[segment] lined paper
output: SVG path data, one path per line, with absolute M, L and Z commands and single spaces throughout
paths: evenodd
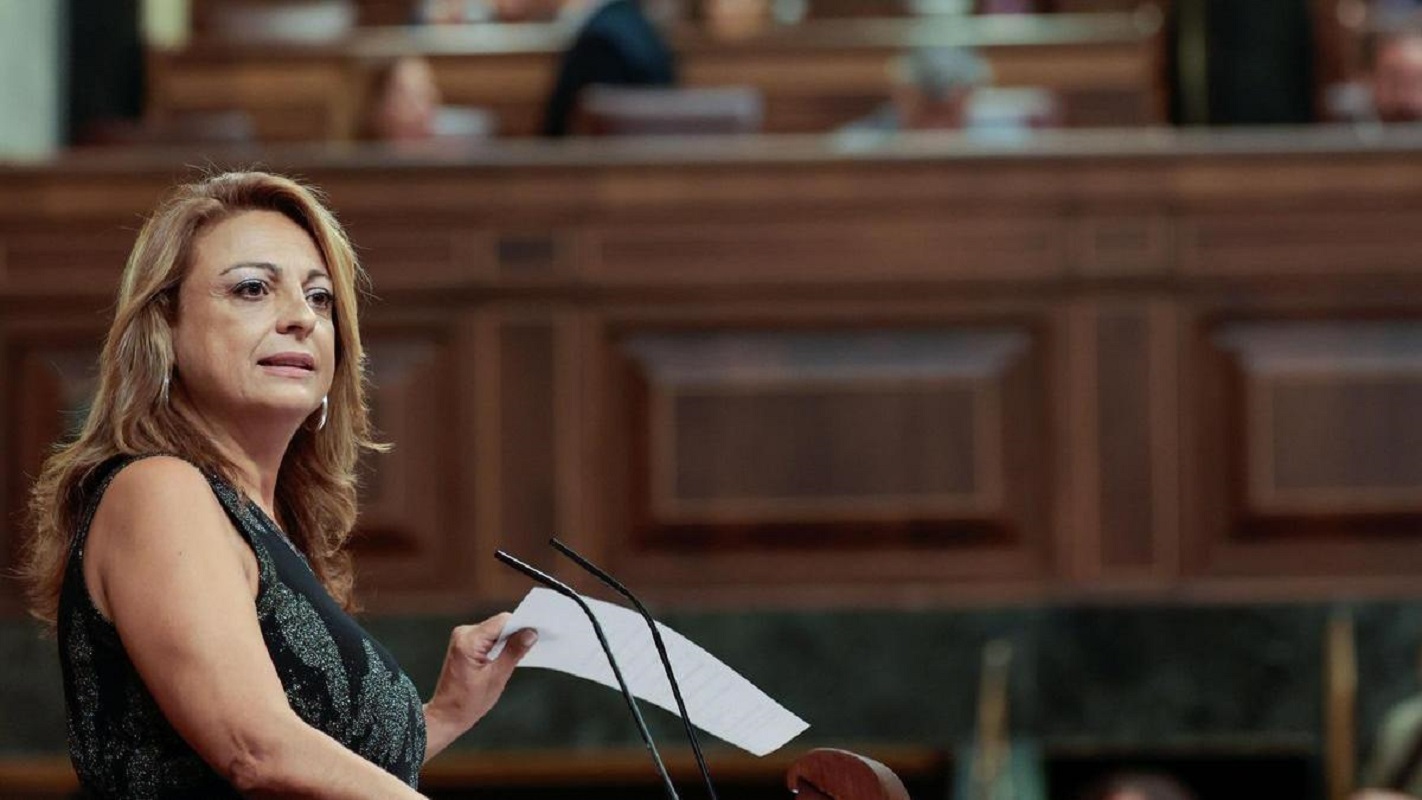
M 685 701 L 690 721 L 700 729 L 760 757 L 778 749 L 808 728 L 808 724 L 779 704 L 738 673 L 676 631 L 657 623 Z M 535 587 L 518 606 L 504 629 L 503 639 L 525 628 L 534 628 L 540 637 L 519 667 L 551 669 L 580 677 L 621 691 L 589 620 L 573 600 L 546 588 Z M 636 697 L 677 715 L 676 703 L 644 618 L 633 611 L 591 598 L 584 598 L 599 620 L 630 690 Z

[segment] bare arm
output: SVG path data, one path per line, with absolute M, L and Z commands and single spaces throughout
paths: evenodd
M 231 524 L 201 474 L 188 463 L 172 458 L 149 458 L 127 467 L 115 478 L 98 508 L 86 549 L 85 578 L 96 604 L 115 624 L 128 655 L 163 713 L 186 742 L 221 775 L 246 795 L 332 799 L 421 797 L 414 789 L 301 720 L 290 707 L 263 640 L 255 609 L 256 567 L 254 555 Z

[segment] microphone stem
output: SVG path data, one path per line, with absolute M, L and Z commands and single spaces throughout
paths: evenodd
M 619 581 L 554 536 L 550 541 L 550 545 L 628 600 L 642 616 L 649 628 L 657 652 L 679 711 L 682 723 L 699 769 L 705 783 L 710 800 L 718 800 L 716 792 L 685 703 L 662 636 L 651 613 L 634 593 Z
M 664 763 L 655 746 L 653 739 L 632 693 L 624 678 L 604 631 L 596 615 L 582 597 L 570 587 L 560 581 L 500 550 L 494 554 L 498 560 L 575 602 L 587 617 L 604 652 L 645 745 L 664 784 L 665 793 L 670 800 L 680 800 Z
M 680 800 L 677 793 L 642 715 L 616 661 L 612 656 L 612 650 L 600 625 L 594 620 L 594 630 L 603 648 L 609 659 L 609 663 L 622 691 L 625 700 L 643 737 L 645 745 L 663 781 L 667 796 L 672 800 Z M 595 620 L 595 616 L 589 607 L 585 605 L 581 598 L 574 598 L 589 616 Z

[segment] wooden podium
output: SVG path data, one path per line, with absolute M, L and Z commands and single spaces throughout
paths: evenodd
M 806 800 L 909 800 L 909 796 L 902 782 L 890 769 L 878 762 L 848 751 L 823 748 L 810 751 L 793 763 L 787 771 L 786 778 L 787 786 L 797 797 Z

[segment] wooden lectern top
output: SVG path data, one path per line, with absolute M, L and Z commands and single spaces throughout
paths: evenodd
M 881 763 L 845 750 L 823 748 L 812 750 L 794 762 L 786 773 L 787 787 L 801 800 L 910 800 L 902 782 L 893 772 Z

